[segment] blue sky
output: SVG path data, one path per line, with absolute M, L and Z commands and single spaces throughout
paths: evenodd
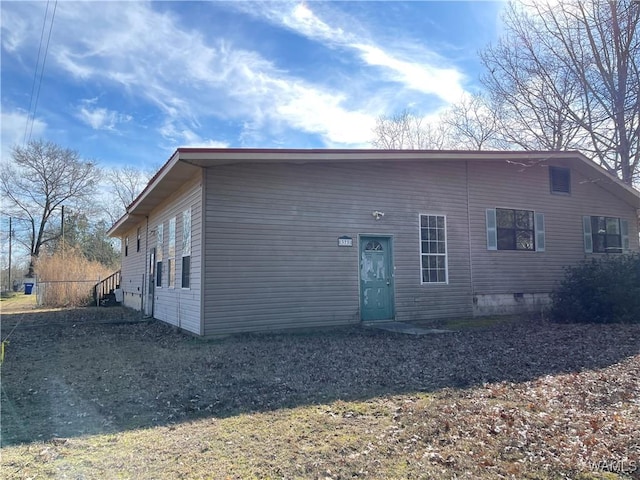
M 7 159 L 12 145 L 23 145 L 26 130 L 32 137 L 52 140 L 106 166 L 134 165 L 146 169 L 156 169 L 178 146 L 297 148 L 368 148 L 376 118 L 409 108 L 418 115 L 433 115 L 465 94 L 478 90 L 481 66 L 476 52 L 498 36 L 501 2 L 478 1 L 404 2 L 243 2 L 70 2 L 0 1 L 2 56 L 1 72 L 2 158 Z M 43 27 L 46 41 L 55 4 L 55 15 L 41 84 L 39 78 L 45 47 L 38 54 Z M 39 97 L 34 116 L 33 78 Z

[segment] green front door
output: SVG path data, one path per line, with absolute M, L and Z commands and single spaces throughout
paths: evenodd
M 391 249 L 391 239 L 387 237 L 360 237 L 359 249 L 360 253 L 360 305 L 362 321 L 373 321 L 394 319 L 394 302 L 393 271 Z

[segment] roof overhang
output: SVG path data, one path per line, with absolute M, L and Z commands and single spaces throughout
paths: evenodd
M 309 163 L 374 162 L 414 161 L 419 162 L 442 161 L 499 161 L 527 165 L 562 160 L 570 162 L 583 176 L 636 208 L 640 210 L 640 192 L 625 184 L 579 152 L 575 151 L 459 151 L 437 150 L 392 150 L 282 149 L 229 149 L 207 148 L 179 148 L 149 182 L 139 196 L 131 203 L 126 212 L 106 233 L 110 236 L 122 236 L 151 213 L 154 208 L 189 179 L 193 177 L 200 169 L 231 164 L 263 164 L 282 163 L 305 164 Z
M 155 175 L 151 179 L 143 190 L 133 202 L 128 206 L 125 214 L 108 230 L 107 235 L 113 237 L 122 236 L 129 230 L 139 223 L 141 219 L 147 217 L 157 205 L 182 186 L 188 180 L 194 176 L 200 169 L 200 167 L 184 162 L 180 161 L 179 151 L 176 151 L 172 156 Z

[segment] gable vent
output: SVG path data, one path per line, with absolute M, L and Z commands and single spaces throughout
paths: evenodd
M 566 168 L 549 166 L 549 170 L 550 182 L 550 187 L 551 193 L 567 194 L 571 194 L 571 180 L 570 169 Z

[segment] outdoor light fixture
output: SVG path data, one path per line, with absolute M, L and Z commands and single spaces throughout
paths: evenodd
M 380 220 L 385 215 L 384 212 L 378 211 L 374 211 L 373 210 L 372 215 L 376 220 Z

